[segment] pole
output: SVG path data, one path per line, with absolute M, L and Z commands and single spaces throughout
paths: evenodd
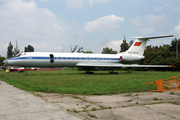
M 27 71 L 25 66 L 25 75 L 27 75 Z
M 177 40 L 176 47 L 176 59 L 178 59 L 178 42 Z

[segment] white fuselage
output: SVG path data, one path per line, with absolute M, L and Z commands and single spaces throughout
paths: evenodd
M 117 54 L 101 54 L 75 53 L 59 53 L 41 52 L 30 52 L 26 53 L 23 53 L 18 57 L 13 58 L 9 59 L 6 61 L 8 65 L 12 66 L 31 67 L 76 67 L 78 63 L 124 63 L 132 61 L 136 61 L 144 58 L 143 56 L 135 55 L 127 55 L 123 53 Z M 104 67 L 106 67 L 105 65 Z

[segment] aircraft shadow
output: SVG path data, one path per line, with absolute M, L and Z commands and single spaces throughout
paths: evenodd
M 28 73 L 27 71 L 27 75 L 33 76 L 40 75 L 44 75 L 42 76 L 47 75 L 56 75 L 54 76 L 59 75 L 120 75 L 127 74 L 131 74 L 131 72 L 123 71 L 125 72 L 116 72 L 115 74 L 111 74 L 108 72 L 101 72 L 103 73 L 99 72 L 88 73 L 84 72 L 74 72 L 76 73 L 72 72 L 74 73 L 68 73 L 70 72 L 66 73 L 57 72 L 55 73 L 52 72 L 48 73 L 49 72 L 43 73 L 35 73 L 35 74 L 32 72 Z

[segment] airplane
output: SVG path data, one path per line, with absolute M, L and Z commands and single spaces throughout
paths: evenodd
M 16 57 L 4 60 L 3 63 L 12 66 L 16 66 L 23 67 L 25 68 L 25 72 L 27 75 L 26 67 L 80 67 L 88 73 L 91 73 L 90 70 L 93 70 L 97 68 L 106 68 L 110 70 L 110 73 L 114 73 L 112 69 L 124 67 L 122 68 L 129 67 L 175 67 L 171 65 L 145 65 L 131 64 L 127 64 L 127 63 L 144 59 L 145 57 L 143 56 L 147 41 L 151 39 L 163 38 L 168 37 L 174 37 L 174 35 L 169 35 L 167 36 L 147 37 L 135 37 L 135 41 L 127 51 L 121 53 L 115 54 L 98 54 L 78 53 L 68 53 L 48 52 L 25 52 L 20 54 Z

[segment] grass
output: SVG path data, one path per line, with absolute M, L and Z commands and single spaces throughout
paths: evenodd
M 159 99 L 155 97 L 154 100 L 158 100 Z
M 176 93 L 172 91 L 171 90 L 170 94 L 173 95 Z
M 28 71 L 28 75 L 25 75 L 25 73 L 9 72 L 11 73 L 4 73 L 4 75 L 0 75 L 0 80 L 2 80 L 12 85 L 21 89 L 29 91 L 48 92 L 58 93 L 65 94 L 81 94 L 92 95 L 113 94 L 125 93 L 140 92 L 150 90 L 157 90 L 156 85 L 145 85 L 146 82 L 149 82 L 174 76 L 179 74 L 179 72 L 171 72 L 143 71 L 131 71 L 133 72 L 129 73 L 126 71 L 115 71 L 119 73 L 119 74 L 112 75 L 114 74 L 108 74 L 108 71 L 95 71 L 94 74 L 88 75 L 90 74 L 83 74 L 86 72 L 82 71 L 77 71 L 77 69 L 67 69 L 63 71 Z
M 127 102 L 131 102 L 133 100 L 127 100 L 129 101 L 125 101 Z
M 94 107 L 90 109 L 93 111 L 95 111 L 98 110 Z

